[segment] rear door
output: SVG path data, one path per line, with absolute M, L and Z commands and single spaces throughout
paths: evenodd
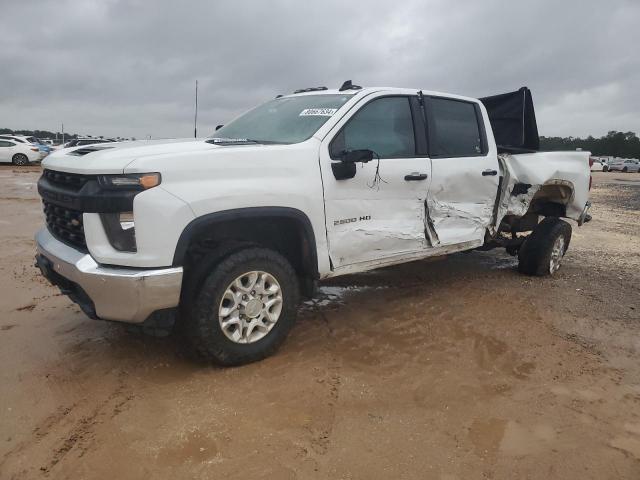
M 499 185 L 499 165 L 494 142 L 489 143 L 484 124 L 482 109 L 478 103 L 453 98 L 429 96 L 425 97 L 429 143 L 429 150 L 432 166 L 432 178 L 428 198 L 428 206 L 430 219 L 440 245 L 445 245 L 483 241 L 486 229 L 491 224 Z
M 425 203 L 430 177 L 430 164 L 427 153 L 424 120 L 419 110 L 417 96 L 376 94 L 362 100 L 362 104 L 343 117 L 323 140 L 320 149 L 320 162 L 325 199 L 326 225 L 330 256 L 334 269 L 356 265 L 356 270 L 381 262 L 392 263 L 394 257 L 424 251 L 427 246 L 425 234 Z M 356 164 L 355 174 L 352 178 L 338 179 L 333 169 L 339 164 L 342 151 L 368 149 L 375 152 L 376 157 L 372 162 Z M 418 122 L 418 128 L 414 128 L 414 122 Z

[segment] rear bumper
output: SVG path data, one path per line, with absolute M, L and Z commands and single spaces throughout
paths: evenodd
M 133 323 L 142 323 L 149 315 L 158 310 L 176 307 L 179 303 L 183 272 L 183 267 L 151 269 L 143 269 L 101 266 L 88 254 L 79 251 L 57 240 L 45 227 L 37 233 L 35 238 L 37 246 L 36 264 L 47 279 L 80 306 L 85 313 L 92 318 Z

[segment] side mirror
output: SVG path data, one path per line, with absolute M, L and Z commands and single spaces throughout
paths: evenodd
M 217 125 L 215 129 L 216 131 L 223 127 L 225 125 L 219 124 L 221 125 Z
M 332 171 L 336 180 L 344 180 L 354 178 L 356 174 L 356 163 L 362 162 L 365 163 L 373 160 L 374 152 L 368 149 L 360 149 L 354 150 L 343 151 L 339 156 L 341 161 L 333 162 L 331 164 Z
M 356 165 L 354 162 L 339 161 L 333 162 L 331 164 L 332 171 L 336 180 L 344 180 L 354 178 L 356 174 Z
M 368 149 L 360 149 L 356 150 L 352 150 L 344 151 L 341 157 L 342 162 L 349 163 L 356 163 L 361 162 L 365 163 L 373 160 L 374 152 Z

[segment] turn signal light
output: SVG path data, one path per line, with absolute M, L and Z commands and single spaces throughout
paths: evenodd
M 107 175 L 100 175 L 97 181 L 104 187 L 112 189 L 128 188 L 132 188 L 140 190 L 146 190 L 158 186 L 161 182 L 161 177 L 160 173 L 146 173 L 142 174 Z

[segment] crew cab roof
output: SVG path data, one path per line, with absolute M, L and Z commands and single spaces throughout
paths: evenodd
M 454 94 L 415 88 L 385 87 L 363 87 L 362 89 L 354 90 L 345 90 L 341 91 L 337 89 L 317 90 L 283 95 L 279 98 L 320 95 L 342 95 L 365 96 L 374 93 L 382 92 L 399 95 L 415 95 L 418 91 L 422 91 L 423 95 L 428 96 L 435 96 L 451 98 L 468 101 L 476 103 L 480 103 L 479 99 Z

